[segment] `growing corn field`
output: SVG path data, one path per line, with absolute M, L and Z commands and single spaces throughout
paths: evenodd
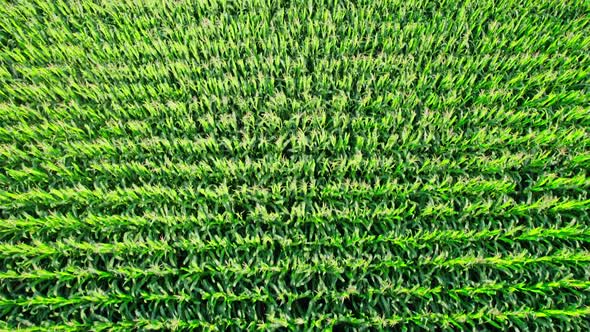
M 582 0 L 501 0 L 459 1 L 391 0 L 361 1 L 179 0 L 94 1 L 0 0 L 0 331 L 228 331 L 288 330 L 371 331 L 471 330 L 590 331 L 590 2 Z

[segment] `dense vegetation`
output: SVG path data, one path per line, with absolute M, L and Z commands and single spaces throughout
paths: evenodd
M 31 331 L 258 329 L 459 329 L 584 330 L 590 327 L 590 79 L 590 3 L 586 1 L 544 0 L 469 1 L 375 0 L 348 1 L 194 0 L 92 1 L 2 0 L 0 12 L 0 329 Z

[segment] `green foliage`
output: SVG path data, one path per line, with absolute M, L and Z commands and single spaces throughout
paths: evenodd
M 359 1 L 178 0 L 90 1 L 3 0 L 0 4 L 0 331 L 261 330 L 587 330 L 590 325 L 590 2 L 562 0 L 450 1 L 395 0 Z

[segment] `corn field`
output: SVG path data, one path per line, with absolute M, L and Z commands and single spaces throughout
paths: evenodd
M 590 2 L 585 0 L 483 0 L 479 1 L 375 0 L 131 0 L 0 0 L 0 330 L 5 331 L 244 331 L 273 330 L 378 331 L 466 330 L 589 331 L 590 322 Z

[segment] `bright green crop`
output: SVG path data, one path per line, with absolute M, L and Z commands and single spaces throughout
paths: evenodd
M 582 0 L 484 0 L 480 1 L 374 0 L 347 1 L 231 0 L 0 0 L 0 331 L 280 330 L 393 331 L 452 330 L 588 331 L 590 327 L 590 2 Z

